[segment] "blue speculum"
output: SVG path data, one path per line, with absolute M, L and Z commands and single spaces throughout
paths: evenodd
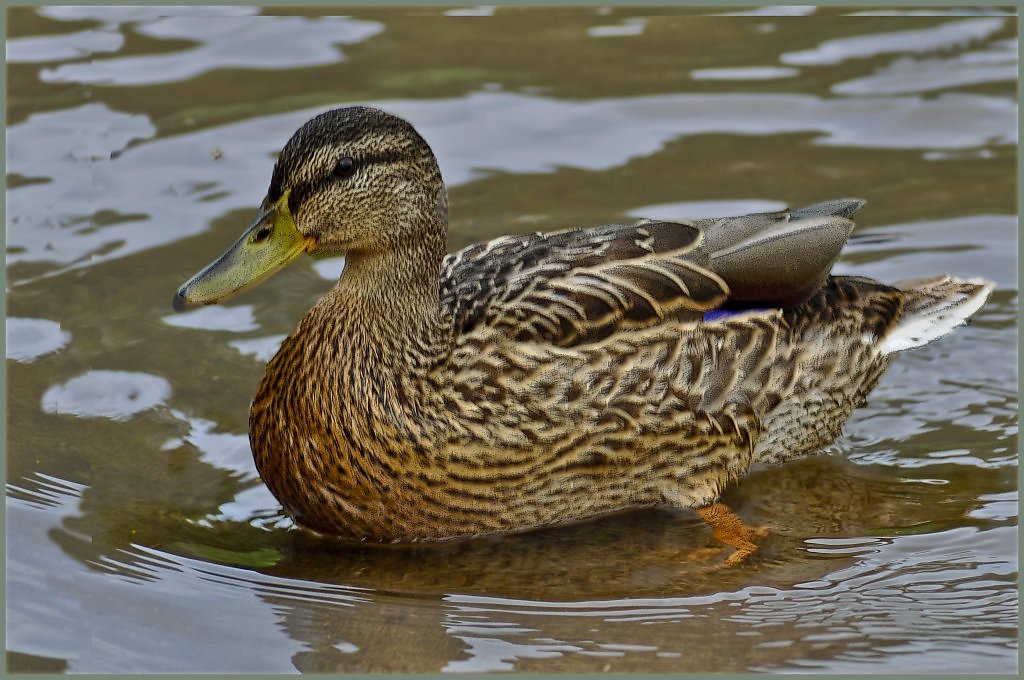
M 705 312 L 703 316 L 703 321 L 712 321 L 730 317 L 732 316 L 754 312 L 763 312 L 769 310 L 766 308 L 749 308 L 747 309 L 738 309 L 734 310 L 726 309 L 718 309 Z

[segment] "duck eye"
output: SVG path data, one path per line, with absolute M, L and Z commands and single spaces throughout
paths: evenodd
M 355 161 L 350 157 L 347 156 L 340 159 L 333 170 L 333 176 L 340 178 L 346 178 L 352 175 L 355 170 Z

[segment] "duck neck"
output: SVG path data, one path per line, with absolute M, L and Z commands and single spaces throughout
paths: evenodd
M 363 341 L 362 347 L 372 356 L 356 357 L 371 364 L 381 361 L 390 370 L 421 369 L 446 349 L 444 340 L 451 341 L 443 331 L 439 298 L 440 266 L 446 251 L 447 217 L 447 195 L 438 176 L 439 190 L 433 195 L 412 193 L 418 200 L 404 210 L 394 212 L 399 223 L 382 229 L 384 233 L 405 235 L 381 250 L 348 252 L 344 269 L 337 283 L 321 302 L 328 305 L 343 335 L 354 336 Z
M 380 253 L 350 253 L 339 281 L 312 309 L 307 320 L 318 326 L 323 336 L 334 337 L 339 360 L 359 370 L 373 371 L 380 379 L 401 381 L 407 375 L 421 375 L 443 355 L 450 340 L 443 327 L 439 299 L 439 273 L 444 246 L 424 246 L 411 251 Z

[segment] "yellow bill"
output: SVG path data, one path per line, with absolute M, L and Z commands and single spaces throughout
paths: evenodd
M 288 191 L 273 205 L 264 204 L 256 218 L 237 241 L 219 258 L 196 274 L 180 287 L 173 301 L 173 307 L 179 311 L 202 304 L 214 304 L 237 292 L 263 281 L 304 252 L 312 249 L 315 244 L 314 240 L 301 234 L 296 227 L 288 206 Z

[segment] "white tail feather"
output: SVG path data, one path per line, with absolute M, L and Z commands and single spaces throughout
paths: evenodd
M 994 283 L 978 278 L 964 280 L 946 276 L 931 279 L 901 282 L 893 285 L 907 291 L 907 300 L 904 312 L 897 326 L 888 333 L 878 348 L 883 355 L 921 346 L 944 335 L 967 321 L 986 301 L 994 288 Z

